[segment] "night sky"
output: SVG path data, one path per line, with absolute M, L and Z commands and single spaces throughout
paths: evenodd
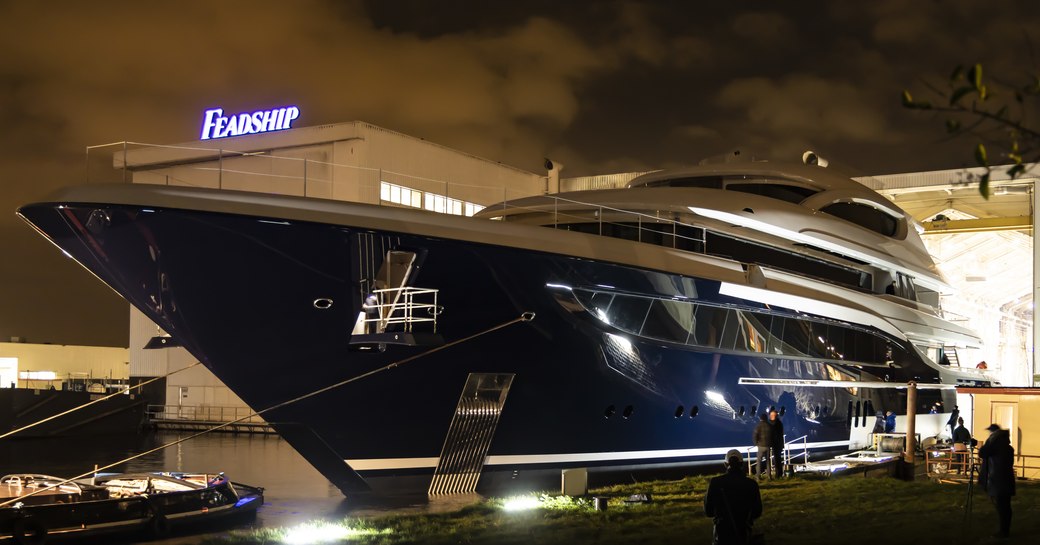
M 954 66 L 982 62 L 988 73 L 1018 82 L 1040 66 L 1040 2 L 1001 0 L 826 2 L 737 1 L 597 2 L 320 1 L 38 2 L 0 1 L 0 238 L 6 253 L 0 261 L 0 341 L 19 335 L 30 342 L 126 346 L 129 308 L 119 297 L 52 247 L 14 216 L 17 205 L 39 200 L 58 187 L 87 182 L 85 147 L 119 140 L 164 144 L 196 140 L 206 107 L 235 112 L 297 104 L 302 113 L 296 127 L 361 120 L 531 171 L 540 171 L 543 156 L 565 163 L 563 177 L 677 166 L 740 147 L 762 157 L 794 158 L 810 147 L 853 174 L 878 174 L 970 166 L 973 141 L 945 138 L 940 120 L 902 109 L 898 97 L 906 86 L 923 93 L 926 81 L 942 87 Z

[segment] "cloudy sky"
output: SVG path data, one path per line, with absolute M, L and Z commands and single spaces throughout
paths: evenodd
M 536 172 L 546 156 L 568 165 L 564 177 L 675 166 L 740 147 L 761 156 L 790 158 L 811 147 L 856 174 L 875 174 L 969 166 L 971 141 L 945 139 L 940 121 L 901 109 L 898 98 L 903 87 L 923 90 L 926 81 L 941 85 L 955 65 L 982 62 L 990 73 L 1015 81 L 1038 69 L 1033 49 L 1040 51 L 1040 5 L 1034 1 L 876 0 L 868 2 L 778 1 L 565 2 L 536 0 L 521 2 L 283 0 L 146 2 L 0 1 L 0 238 L 6 251 L 0 262 L 0 341 L 18 335 L 32 342 L 126 345 L 128 309 L 121 299 L 57 252 L 13 215 L 17 205 L 41 199 L 57 187 L 87 182 L 85 147 L 119 141 L 174 143 L 197 139 L 203 110 L 216 105 L 235 112 L 297 103 L 304 112 L 296 126 L 361 120 Z

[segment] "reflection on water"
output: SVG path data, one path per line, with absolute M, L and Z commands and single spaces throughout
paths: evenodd
M 436 512 L 456 509 L 480 499 L 476 496 L 450 497 L 430 502 L 424 497 L 406 497 L 361 501 L 348 499 L 296 453 L 285 441 L 275 435 L 214 433 L 192 438 L 117 466 L 107 471 L 152 471 L 223 472 L 235 482 L 264 487 L 266 504 L 259 511 L 256 525 L 269 527 L 293 525 L 316 519 L 339 519 L 346 515 L 365 516 L 395 512 Z M 96 466 L 104 466 L 188 437 L 191 433 L 160 432 L 156 433 L 107 436 L 92 438 L 30 439 L 0 439 L 0 474 L 31 472 L 70 477 L 89 472 Z M 199 535 L 180 537 L 152 543 L 177 544 L 196 543 Z
M 267 526 L 289 525 L 311 519 L 343 516 L 350 508 L 341 493 L 307 463 L 282 439 L 274 435 L 214 434 L 194 438 L 119 465 L 108 471 L 152 471 L 225 472 L 233 481 L 264 487 L 266 503 L 260 510 L 257 523 Z M 172 432 L 99 436 L 94 438 L 26 439 L 0 439 L 0 474 L 28 472 L 70 477 L 91 471 L 95 465 L 102 467 L 191 435 Z

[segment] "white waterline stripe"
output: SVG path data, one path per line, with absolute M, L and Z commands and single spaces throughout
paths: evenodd
M 533 465 L 551 463 L 600 462 L 609 461 L 627 461 L 645 459 L 677 458 L 703 456 L 721 456 L 733 447 L 724 447 L 693 449 L 677 449 L 650 451 L 557 454 L 511 455 L 488 456 L 485 463 L 489 466 L 502 465 Z M 436 468 L 438 460 L 436 456 L 425 458 L 402 458 L 345 460 L 353 469 L 358 471 L 379 470 Z M 807 443 L 804 448 L 813 449 L 840 447 L 848 448 L 849 440 Z M 746 454 L 755 448 L 752 446 L 741 446 L 736 449 Z M 800 450 L 803 445 L 796 443 L 791 445 L 791 450 Z

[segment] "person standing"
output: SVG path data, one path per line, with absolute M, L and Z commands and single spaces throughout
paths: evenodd
M 773 451 L 773 462 L 775 475 L 778 479 L 783 476 L 783 453 L 785 440 L 783 425 L 776 410 L 772 408 L 769 413 L 769 424 L 771 428 L 771 448 Z
M 1003 430 L 996 424 L 992 424 L 986 429 L 992 433 L 979 450 L 979 457 L 981 461 L 978 482 L 978 486 L 987 492 L 997 511 L 999 523 L 999 531 L 993 536 L 999 538 L 1009 538 L 1012 514 L 1011 497 L 1015 495 L 1014 450 L 1010 443 L 1010 434 L 1008 430 Z
M 704 512 L 707 517 L 712 517 L 714 522 L 713 531 L 713 545 L 742 545 L 749 542 L 754 521 L 761 516 L 763 508 L 758 484 L 754 480 L 747 477 L 744 469 L 743 460 L 739 451 L 732 449 L 727 452 L 724 460 L 726 471 L 723 475 L 714 477 L 710 480 L 704 502 Z
M 773 444 L 772 437 L 772 428 L 768 421 L 767 415 L 762 413 L 753 433 L 753 441 L 757 448 L 756 471 L 756 477 L 761 480 L 765 471 L 765 477 L 772 478 L 772 473 L 770 461 L 770 450 Z
M 954 464 L 955 464 L 957 473 L 961 473 L 962 470 L 969 471 L 968 463 L 968 453 L 974 441 L 970 433 L 964 426 L 963 418 L 958 417 L 957 421 L 958 425 L 953 431 L 952 439 L 953 443 Z
M 886 412 L 885 423 L 885 433 L 894 433 L 896 426 L 896 414 L 890 410 Z

